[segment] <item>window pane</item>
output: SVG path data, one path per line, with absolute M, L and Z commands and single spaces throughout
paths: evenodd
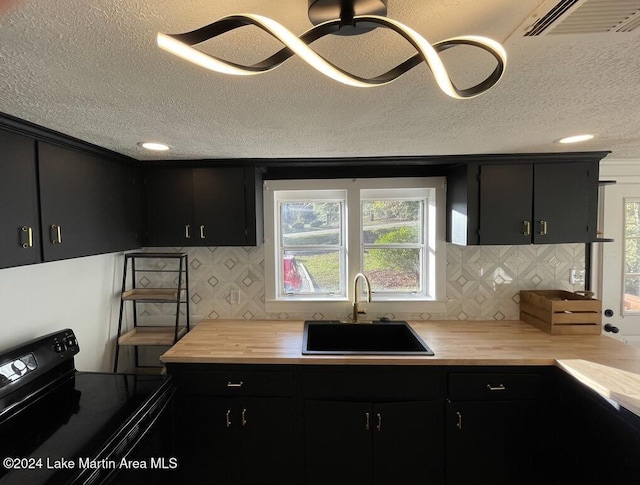
M 283 266 L 281 287 L 285 294 L 320 294 L 341 293 L 341 282 L 340 251 L 293 251 L 285 250 L 283 258 Z
M 341 215 L 341 202 L 325 202 L 319 201 L 317 202 L 287 202 L 281 204 L 281 232 L 284 246 L 303 246 L 340 245 Z
M 420 292 L 421 266 L 420 249 L 366 249 L 364 253 L 363 270 L 370 280 L 373 291 Z
M 637 275 L 640 274 L 640 239 L 637 238 L 640 236 L 640 201 L 625 201 L 625 224 L 624 269 L 625 273 L 624 282 L 624 309 L 625 313 L 640 313 L 640 277 Z
M 640 273 L 640 239 L 626 239 L 625 244 L 625 273 Z
M 640 236 L 640 202 L 635 201 L 633 202 L 625 202 L 625 235 L 628 237 L 636 237 Z
M 421 209 L 422 201 L 388 200 L 367 200 L 362 203 L 362 215 L 364 244 L 375 244 L 420 243 L 420 232 Z
M 640 277 L 635 276 L 631 277 L 627 276 L 625 279 L 625 284 L 624 307 L 625 311 L 633 313 L 634 312 L 640 312 Z

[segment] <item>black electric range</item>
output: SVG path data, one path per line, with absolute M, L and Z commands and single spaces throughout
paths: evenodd
M 177 464 L 171 454 L 170 411 L 174 389 L 170 376 L 153 376 L 80 372 L 75 369 L 73 356 L 79 352 L 79 345 L 72 330 L 65 329 L 31 341 L 0 354 L 0 484 L 95 484 L 141 482 L 147 484 L 160 483 Z

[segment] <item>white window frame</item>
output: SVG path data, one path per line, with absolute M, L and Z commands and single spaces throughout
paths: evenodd
M 410 313 L 444 313 L 446 309 L 446 277 L 445 204 L 446 178 L 442 177 L 423 178 L 327 179 L 313 180 L 284 180 L 264 181 L 265 276 L 265 310 L 270 313 L 290 312 L 349 313 L 351 309 L 350 304 L 353 300 L 353 278 L 361 269 L 362 250 L 361 191 L 368 195 L 378 192 L 384 199 L 386 194 L 394 194 L 393 189 L 415 189 L 415 192 L 401 192 L 408 197 L 423 197 L 426 189 L 428 195 L 425 207 L 427 234 L 424 265 L 435 270 L 427 272 L 426 292 L 420 295 L 412 294 L 390 294 L 376 293 L 367 308 L 370 314 Z M 279 269 L 277 264 L 279 247 L 279 230 L 277 226 L 279 206 L 274 193 L 284 191 L 295 191 L 307 192 L 313 190 L 346 191 L 346 201 L 344 209 L 345 237 L 347 257 L 346 294 L 318 299 L 308 295 L 283 296 L 278 294 Z

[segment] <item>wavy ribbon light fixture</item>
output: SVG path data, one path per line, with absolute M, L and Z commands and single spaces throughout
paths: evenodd
M 430 69 L 440 89 L 449 96 L 456 99 L 473 98 L 483 93 L 495 85 L 503 75 L 506 64 L 506 52 L 498 42 L 482 36 L 464 36 L 447 39 L 431 45 L 425 38 L 404 24 L 380 15 L 354 15 L 359 9 L 364 8 L 376 12 L 382 10 L 386 14 L 386 0 L 309 0 L 309 17 L 318 24 L 298 37 L 276 21 L 257 14 L 238 14 L 224 17 L 210 24 L 190 32 L 179 34 L 158 33 L 157 42 L 159 47 L 204 68 L 221 73 L 242 76 L 260 74 L 273 70 L 295 54 L 321 73 L 339 82 L 356 87 L 372 87 L 388 84 L 424 61 Z M 366 32 L 378 26 L 386 27 L 398 33 L 416 49 L 416 53 L 389 71 L 372 78 L 362 78 L 343 70 L 312 50 L 309 45 L 328 34 L 352 35 Z M 247 25 L 257 26 L 280 41 L 285 46 L 273 55 L 253 65 L 238 64 L 208 54 L 191 47 L 222 34 Z M 460 45 L 466 45 L 479 48 L 493 56 L 497 63 L 492 73 L 480 83 L 465 89 L 458 88 L 451 80 L 438 53 Z M 323 20 L 327 15 L 335 17 L 328 20 Z M 360 4 L 369 4 L 364 7 Z

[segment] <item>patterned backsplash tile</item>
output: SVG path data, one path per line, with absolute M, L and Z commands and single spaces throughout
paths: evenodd
M 447 244 L 447 300 L 445 313 L 395 313 L 393 318 L 413 320 L 433 319 L 456 320 L 519 319 L 519 291 L 525 289 L 562 289 L 570 291 L 584 290 L 583 285 L 572 285 L 569 280 L 571 269 L 585 269 L 585 244 L 507 246 L 475 246 L 465 247 Z M 265 290 L 264 249 L 260 247 L 207 247 L 201 248 L 174 248 L 170 250 L 187 253 L 189 257 L 190 311 L 194 323 L 202 319 L 316 319 L 343 319 L 348 312 L 338 315 L 316 315 L 314 311 L 289 313 L 267 313 L 265 309 Z M 169 286 L 175 283 L 175 273 L 148 273 L 139 275 L 138 282 L 140 286 Z M 168 321 L 175 311 L 173 305 L 145 304 L 140 311 L 140 316 L 166 316 Z M 148 251 L 167 251 L 167 248 L 147 248 Z M 163 267 L 165 263 L 159 262 L 157 268 Z

